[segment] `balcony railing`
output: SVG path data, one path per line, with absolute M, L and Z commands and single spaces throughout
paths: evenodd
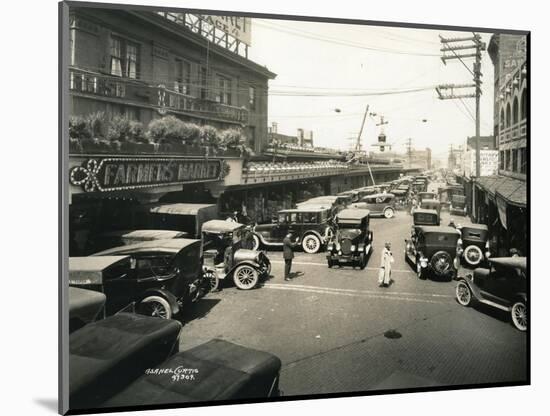
M 70 68 L 70 75 L 69 86 L 71 92 L 110 99 L 120 100 L 144 107 L 156 109 L 162 115 L 170 112 L 181 113 L 206 119 L 213 119 L 242 124 L 248 124 L 248 112 L 247 108 L 227 105 L 208 100 L 201 99 L 171 90 L 163 85 L 152 86 L 140 81 L 100 74 L 76 68 Z

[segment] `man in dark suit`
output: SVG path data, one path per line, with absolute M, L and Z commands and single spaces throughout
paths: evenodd
M 291 242 L 292 234 L 288 233 L 283 240 L 283 256 L 285 263 L 285 281 L 290 281 L 290 273 L 292 264 L 292 260 L 294 256 L 293 250 L 298 240 L 298 236 L 295 240 L 295 242 Z

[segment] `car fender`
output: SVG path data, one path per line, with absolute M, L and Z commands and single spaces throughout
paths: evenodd
M 246 265 L 250 266 L 254 268 L 258 271 L 260 270 L 260 266 L 257 262 L 246 260 L 248 261 L 244 261 L 240 262 L 232 267 L 228 272 L 227 275 L 232 274 L 236 268 L 242 265 Z
M 173 315 L 179 314 L 179 307 L 176 296 L 167 290 L 158 288 L 159 289 L 148 289 L 137 299 L 137 303 L 141 302 L 144 299 L 149 296 L 158 296 L 162 297 L 167 300 L 171 307 Z
M 462 282 L 468 286 L 475 300 L 479 300 L 483 299 L 483 298 L 478 287 L 469 279 L 465 277 L 457 277 L 456 280 L 458 285 L 458 282 Z
M 260 241 L 262 244 L 267 245 L 271 245 L 272 243 L 267 242 L 261 234 L 256 232 L 251 233 L 256 236 Z
M 300 240 L 300 243 L 307 235 L 311 235 L 312 234 L 317 236 L 323 245 L 324 243 L 325 245 L 326 241 L 325 237 L 315 230 L 308 230 L 304 232 Z

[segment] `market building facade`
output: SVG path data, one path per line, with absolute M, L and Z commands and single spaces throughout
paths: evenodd
M 494 65 L 494 120 L 495 146 L 498 156 L 497 174 L 477 178 L 475 182 L 477 207 L 473 217 L 489 226 L 495 250 L 498 255 L 508 255 L 511 249 L 515 249 L 524 255 L 528 254 L 528 245 L 527 232 L 528 228 L 527 183 L 527 175 L 529 170 L 528 115 L 529 102 L 528 73 L 526 54 L 526 36 L 503 34 L 494 34 L 487 49 Z

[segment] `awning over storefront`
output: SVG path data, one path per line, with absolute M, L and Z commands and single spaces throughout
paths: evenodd
M 527 186 L 526 182 L 512 178 L 501 176 L 488 176 L 477 179 L 476 184 L 478 187 L 486 191 L 492 198 L 494 200 L 496 196 L 503 199 L 506 203 L 523 208 L 527 206 L 527 197 L 526 192 Z

